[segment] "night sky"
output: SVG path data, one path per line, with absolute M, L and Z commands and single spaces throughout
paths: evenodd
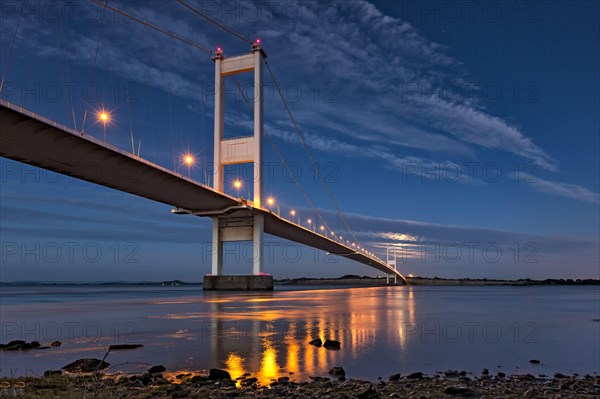
M 600 3 L 593 1 L 456 2 L 386 1 L 259 1 L 189 1 L 192 5 L 253 40 L 260 37 L 273 70 L 310 149 L 351 228 L 365 247 L 384 257 L 388 243 L 399 248 L 398 266 L 404 273 L 423 276 L 487 278 L 600 278 L 599 259 Z M 8 0 L 1 3 L 0 54 L 4 99 L 102 139 L 103 129 L 95 115 L 103 108 L 111 112 L 107 141 L 129 151 L 140 148 L 140 156 L 187 175 L 181 156 L 193 152 L 198 162 L 189 172 L 198 182 L 207 183 L 207 164 L 212 163 L 214 65 L 209 54 L 102 8 L 90 1 L 25 2 Z M 199 281 L 209 270 L 210 219 L 171 215 L 168 206 L 1 158 L 0 163 L 1 199 L 1 281 L 158 281 L 168 279 Z M 265 70 L 265 128 L 330 226 L 346 237 L 351 237 L 316 175 Z M 225 56 L 247 53 L 250 46 L 173 1 L 112 1 L 108 4 L 214 50 L 222 46 Z M 266 271 L 276 278 L 310 276 L 377 275 L 366 266 L 268 236 Z M 316 217 L 269 142 L 265 139 L 266 194 L 274 196 L 282 216 L 295 209 L 303 223 Z M 227 78 L 226 136 L 250 135 L 253 121 L 231 78 Z M 225 272 L 251 273 L 246 244 L 231 244 L 226 247 Z M 235 177 L 246 181 L 247 167 L 227 168 L 227 191 L 237 196 L 230 183 Z M 251 75 L 238 77 L 242 90 L 252 95 Z M 249 184 L 240 193 L 247 198 Z

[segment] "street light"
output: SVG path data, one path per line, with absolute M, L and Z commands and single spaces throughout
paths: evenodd
M 236 179 L 233 183 L 234 188 L 236 188 L 238 196 L 238 198 L 242 198 L 240 196 L 240 190 L 242 186 L 242 182 L 238 179 Z
M 320 229 L 322 233 L 321 233 L 322 235 L 325 229 L 325 226 L 321 225 L 320 228 Z
M 183 156 L 183 162 L 187 165 L 188 171 L 188 178 L 192 177 L 191 176 L 191 166 L 193 166 L 195 162 L 195 160 L 194 156 L 188 153 Z
M 107 124 L 110 120 L 110 114 L 107 112 L 103 110 L 98 113 L 98 117 L 99 121 L 103 123 L 104 133 L 104 141 L 106 144 L 106 126 Z
M 274 205 L 275 201 L 273 197 L 268 197 L 267 199 L 267 203 L 269 207 L 269 208 Z
M 290 213 L 292 217 L 292 222 L 295 222 L 295 216 L 296 214 L 295 210 L 291 210 Z

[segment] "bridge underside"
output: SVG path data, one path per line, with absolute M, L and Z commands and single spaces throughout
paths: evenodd
M 241 201 L 146 160 L 89 136 L 41 117 L 0 100 L 0 156 L 35 166 L 173 206 L 183 213 L 205 216 L 259 214 L 264 215 L 264 232 L 347 258 L 364 264 L 390 275 L 395 274 L 404 280 L 402 275 L 384 263 L 320 234 L 293 223 L 265 209 L 253 207 L 251 202 Z

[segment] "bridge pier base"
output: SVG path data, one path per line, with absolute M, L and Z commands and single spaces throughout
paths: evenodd
M 216 291 L 273 291 L 273 277 L 269 275 L 205 275 L 203 282 L 203 290 Z

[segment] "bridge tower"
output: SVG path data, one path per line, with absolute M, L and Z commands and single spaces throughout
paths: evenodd
M 251 53 L 226 58 L 220 49 L 213 58 L 215 65 L 214 130 L 214 153 L 213 188 L 224 193 L 224 166 L 233 164 L 253 163 L 254 176 L 253 181 L 253 207 L 260 208 L 263 194 L 263 156 L 262 143 L 263 129 L 263 84 L 262 63 L 266 55 L 258 41 L 252 45 Z M 264 216 L 239 212 L 225 212 L 213 216 L 212 227 L 212 274 L 204 277 L 204 289 L 215 290 L 237 289 L 242 290 L 267 290 L 273 288 L 273 280 L 271 276 L 263 274 L 263 250 Z M 254 114 L 253 135 L 233 138 L 225 138 L 224 133 L 225 90 L 224 80 L 225 76 L 247 72 L 254 72 Z M 223 243 L 239 241 L 252 241 L 252 275 L 242 276 L 223 275 Z

